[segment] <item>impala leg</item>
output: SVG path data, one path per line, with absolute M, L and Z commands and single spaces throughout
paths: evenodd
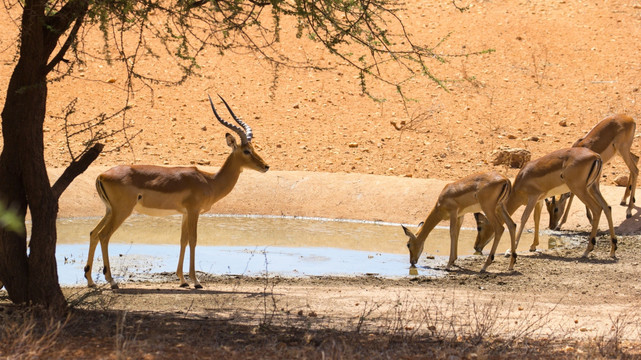
M 540 220 L 542 209 L 542 201 L 538 201 L 535 205 L 534 212 L 534 235 L 533 242 L 530 247 L 529 251 L 532 252 L 536 251 L 536 249 L 539 244 L 539 234 Z
M 487 213 L 486 211 L 486 216 L 488 220 L 492 225 L 494 229 L 494 240 L 490 252 L 486 261 L 481 270 L 481 272 L 485 272 L 487 268 L 494 260 L 496 250 L 499 242 L 504 231 L 504 228 L 496 213 L 497 209 L 490 209 Z
M 598 229 L 598 225 L 600 218 L 602 209 L 598 202 L 588 190 L 587 188 L 576 187 L 578 188 L 572 190 L 572 192 L 589 208 L 592 213 L 592 218 L 591 225 L 592 229 L 588 239 L 588 244 L 586 249 L 582 257 L 587 257 L 589 253 L 593 250 L 596 243 L 596 237 Z
M 110 239 L 113 234 L 122 224 L 131 213 L 133 209 L 131 205 L 130 211 L 118 213 L 112 210 L 112 215 L 106 220 L 102 229 L 98 231 L 97 237 L 99 238 L 103 259 L 104 266 L 103 273 L 106 279 L 110 284 L 112 289 L 118 289 L 118 285 L 113 278 L 111 272 L 108 251 L 108 244 Z
M 462 224 L 463 216 L 459 217 L 455 211 L 450 214 L 450 237 L 451 243 L 449 260 L 445 270 L 449 270 L 454 263 L 457 258 L 458 241 L 459 231 L 460 233 L 460 228 Z
M 567 205 L 565 206 L 564 213 L 561 220 L 558 225 L 557 224 L 556 230 L 559 230 L 561 227 L 567 220 L 574 196 L 573 192 L 572 194 L 571 192 L 570 195 L 567 201 Z
M 632 183 L 631 178 L 628 178 L 628 182 L 626 186 L 624 194 L 620 202 L 620 205 L 623 206 L 627 205 L 627 198 L 630 196 L 632 187 Z
M 94 229 L 90 233 L 90 243 L 87 262 L 84 268 L 84 275 L 87 280 L 88 287 L 96 287 L 91 275 L 93 262 L 95 255 L 95 251 L 97 246 L 99 242 L 99 235 L 98 235 L 103 228 L 109 217 L 111 217 L 111 211 L 108 209 L 105 215 Z
M 539 201 L 538 196 L 531 196 L 528 200 L 528 202 L 522 214 L 521 218 L 521 222 L 518 230 L 516 234 L 515 247 L 514 251 L 517 248 L 526 223 L 535 207 L 538 201 Z
M 608 223 L 611 240 L 611 248 L 610 255 L 612 258 L 616 258 L 617 242 L 616 235 L 614 231 L 611 209 L 603 197 L 600 191 L 599 184 L 595 183 L 589 190 L 590 193 L 594 198 L 600 206 L 600 210 L 602 209 L 606 216 Z
M 626 213 L 626 218 L 630 218 L 632 215 L 632 210 L 634 206 L 635 200 L 635 195 L 638 172 L 637 163 L 639 159 L 636 155 L 630 153 L 628 148 L 628 151 L 620 151 L 621 156 L 628 167 L 630 171 L 630 176 L 628 185 L 626 189 L 626 193 L 621 201 L 621 205 L 625 205 L 626 196 L 629 191 L 630 199 Z
M 182 221 L 181 231 L 180 248 L 179 259 L 177 267 L 176 274 L 178 276 L 181 287 L 189 287 L 189 285 L 185 279 L 183 273 L 183 265 L 186 247 L 189 242 L 189 229 L 188 220 L 189 214 L 183 214 Z
M 510 237 L 511 247 L 510 249 L 511 253 L 511 257 L 510 261 L 509 270 L 514 270 L 514 266 L 516 262 L 517 257 L 516 248 L 516 235 L 515 237 L 516 229 L 516 225 L 511 218 L 510 215 L 503 203 L 500 210 L 502 218 L 508 229 Z
M 190 278 L 194 281 L 194 288 L 199 289 L 203 287 L 199 282 L 196 276 L 195 265 L 195 250 L 197 242 L 197 226 L 199 214 L 196 212 L 190 214 L 188 220 L 189 236 L 190 258 L 190 265 L 189 274 Z

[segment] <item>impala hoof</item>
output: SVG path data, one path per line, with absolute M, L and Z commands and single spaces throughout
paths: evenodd
M 183 283 L 179 285 L 181 286 L 179 287 L 185 288 L 189 288 L 189 284 L 187 283 Z
M 112 284 L 111 287 L 111 289 L 115 289 L 113 290 L 118 289 L 119 289 L 119 288 L 118 284 Z
M 474 252 L 474 255 L 482 255 L 482 252 L 477 250 Z
M 194 288 L 197 289 L 201 289 L 204 287 L 200 284 L 195 284 Z
M 536 247 L 530 247 L 529 251 L 532 252 L 536 252 L 537 248 L 536 250 Z
M 86 285 L 90 288 L 95 288 L 98 286 L 94 283 Z
M 626 214 L 626 219 L 628 219 L 632 217 L 632 214 Z

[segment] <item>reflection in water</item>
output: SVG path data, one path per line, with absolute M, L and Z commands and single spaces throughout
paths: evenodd
M 418 271 L 416 267 L 414 266 L 410 266 L 409 271 L 409 275 L 413 275 L 414 276 L 418 275 Z
M 205 214 L 200 217 L 198 227 L 198 246 L 239 246 L 243 247 L 264 246 L 303 247 L 326 247 L 407 255 L 406 238 L 399 224 L 298 218 L 230 216 L 214 216 Z M 112 237 L 110 243 L 159 244 L 176 245 L 180 243 L 181 216 L 157 217 L 134 215 L 127 219 Z M 58 220 L 58 243 L 69 244 L 88 244 L 90 231 L 94 228 L 100 219 L 96 218 L 76 218 Z M 449 231 L 448 227 L 437 227 L 427 239 L 423 254 L 448 256 L 450 247 Z M 458 248 L 459 255 L 470 255 L 474 253 L 473 246 L 477 230 L 461 229 Z M 532 239 L 532 233 L 523 233 L 519 248 L 528 249 Z M 497 252 L 503 252 L 509 248 L 509 237 L 506 233 L 501 240 Z M 546 241 L 546 236 L 541 236 L 541 242 Z
M 569 242 L 567 240 L 554 236 L 550 236 L 548 239 L 548 249 L 553 249 L 555 248 L 567 246 Z
M 357 275 L 372 274 L 389 277 L 407 276 L 409 264 L 405 235 L 398 224 L 273 217 L 237 217 L 202 215 L 199 220 L 196 259 L 197 270 L 215 274 L 229 274 L 259 276 L 264 274 L 290 276 Z M 117 281 L 143 279 L 145 275 L 163 272 L 175 273 L 178 259 L 181 221 L 180 216 L 164 217 L 151 217 L 141 215 L 130 217 L 111 238 L 109 249 L 112 270 Z M 59 219 L 57 256 L 61 283 L 65 285 L 84 284 L 83 269 L 87 259 L 89 234 L 100 218 Z M 427 240 L 420 262 L 431 266 L 410 269 L 410 275 L 436 276 L 441 272 L 435 269 L 445 264 L 449 255 L 449 229 L 437 227 Z M 472 255 L 476 231 L 462 230 L 459 242 L 459 256 Z M 97 250 L 94 276 L 103 284 L 101 252 Z M 532 234 L 523 234 L 520 249 L 529 249 Z M 509 246 L 509 237 L 504 236 L 497 251 L 504 252 Z

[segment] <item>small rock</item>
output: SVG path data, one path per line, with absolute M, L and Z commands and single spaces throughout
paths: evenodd
M 618 186 L 622 186 L 623 187 L 627 186 L 629 181 L 629 177 L 626 175 L 619 175 L 614 179 L 614 183 Z
M 294 110 L 295 109 L 299 109 L 300 108 L 300 104 L 298 103 L 297 103 L 293 105 Z
M 526 141 L 530 141 L 537 142 L 541 139 L 537 136 L 529 136 L 531 137 L 527 137 L 522 140 Z
M 114 78 L 110 78 L 106 81 L 109 83 L 115 83 L 117 80 Z
M 523 165 L 531 160 L 531 154 L 529 150 L 518 148 L 504 148 L 492 151 L 491 156 L 493 165 L 507 165 L 513 168 L 521 168 Z
M 563 127 L 567 127 L 567 122 L 564 118 L 564 120 L 559 121 L 559 125 Z
M 202 126 L 204 127 L 201 127 L 202 132 L 203 131 L 207 131 L 207 127 L 206 126 Z
M 507 138 L 510 139 L 515 139 L 518 137 L 514 136 L 516 135 L 511 134 L 507 135 Z
M 360 145 L 356 142 L 352 142 L 347 145 L 351 148 L 356 148 Z

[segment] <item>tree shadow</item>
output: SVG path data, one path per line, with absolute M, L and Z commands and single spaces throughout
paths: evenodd
M 190 288 L 162 289 L 131 288 L 126 288 L 124 289 L 113 289 L 112 291 L 119 294 L 138 295 L 151 295 L 156 294 L 160 295 L 183 294 L 188 293 L 188 294 L 211 295 L 245 295 L 251 297 L 265 296 L 263 292 L 247 292 L 231 291 L 209 290 Z

